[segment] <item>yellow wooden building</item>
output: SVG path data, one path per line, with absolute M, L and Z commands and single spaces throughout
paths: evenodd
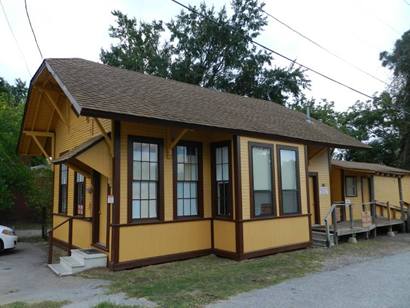
M 274 103 L 225 93 L 108 66 L 80 59 L 45 59 L 31 81 L 18 150 L 22 156 L 44 155 L 52 165 L 54 173 L 53 232 L 54 243 L 83 248 L 93 247 L 107 254 L 110 268 L 115 270 L 188 258 L 212 253 L 237 260 L 306 247 L 311 244 L 311 224 L 319 224 L 335 196 L 332 196 L 329 153 L 331 148 L 367 148 L 364 144 L 318 121 Z

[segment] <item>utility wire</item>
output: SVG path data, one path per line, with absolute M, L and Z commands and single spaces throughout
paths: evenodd
M 25 5 L 25 9 L 28 21 L 34 38 L 38 51 L 41 57 L 41 59 L 45 59 L 44 58 L 41 51 L 39 44 L 37 40 L 37 38 L 31 22 L 27 5 L 27 0 L 24 0 Z
M 19 52 L 22 58 L 26 69 L 29 75 L 30 77 L 31 75 L 31 74 L 27 61 L 18 41 L 11 26 L 10 22 L 7 15 L 6 11 L 2 2 L 2 0 L 0 0 L 0 5 L 2 9 L 4 16 L 10 32 L 15 42 Z
M 373 100 L 373 97 L 344 83 L 339 81 L 320 72 L 307 66 L 300 63 L 262 44 L 250 38 L 250 40 L 253 44 L 270 52 L 271 53 L 283 58 L 290 62 L 299 66 L 320 76 L 333 82 L 350 90 L 366 97 Z M 195 14 L 207 19 L 217 25 L 222 26 L 218 22 L 198 12 L 191 7 L 184 4 L 176 0 L 170 0 L 173 2 L 190 11 Z M 228 26 L 232 28 L 232 26 L 228 25 L 223 26 Z
M 318 43 L 312 39 L 302 33 L 271 14 L 268 12 L 262 9 L 262 13 L 263 12 L 270 17 L 282 25 L 303 38 L 324 51 L 343 62 L 349 65 L 364 74 L 386 85 L 388 85 L 388 83 L 372 74 L 368 72 L 351 62 L 343 58 L 322 45 Z

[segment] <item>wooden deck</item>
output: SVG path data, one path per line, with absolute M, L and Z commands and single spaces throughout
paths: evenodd
M 345 221 L 337 223 L 337 236 L 340 236 L 356 234 L 369 232 L 375 229 L 380 228 L 398 225 L 402 225 L 404 223 L 402 220 L 392 219 L 390 221 L 386 218 L 380 217 L 376 219 L 375 224 L 371 224 L 371 225 L 367 227 L 363 227 L 361 220 L 353 220 L 353 228 L 351 228 L 350 221 Z M 313 225 L 311 229 L 315 231 L 326 232 L 325 226 L 319 225 Z M 334 233 L 333 225 L 329 225 L 331 233 Z

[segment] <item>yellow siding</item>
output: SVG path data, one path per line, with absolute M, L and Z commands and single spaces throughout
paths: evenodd
M 253 221 L 245 222 L 243 226 L 244 250 L 245 253 L 266 249 L 297 244 L 305 243 L 309 242 L 309 216 L 301 216 L 303 217 L 285 218 L 270 220 Z
M 308 214 L 307 203 L 307 190 L 305 162 L 305 150 L 303 145 L 299 144 L 279 142 L 275 141 L 244 137 L 240 137 L 240 152 L 242 169 L 241 172 L 242 187 L 243 219 L 249 219 L 251 214 L 250 203 L 250 194 L 249 171 L 249 166 L 248 143 L 253 142 L 272 144 L 274 145 L 274 167 L 275 173 L 276 213 L 279 213 L 278 184 L 278 176 L 277 159 L 276 150 L 278 145 L 284 145 L 298 147 L 299 157 L 300 190 L 301 192 L 301 209 L 302 214 Z
M 375 198 L 378 201 L 386 202 L 389 201 L 391 205 L 400 206 L 399 188 L 398 183 L 398 178 L 394 177 L 380 176 L 374 176 Z
M 106 177 L 111 178 L 112 176 L 112 158 L 108 149 L 107 143 L 103 140 L 98 143 L 88 150 L 81 154 L 77 156 L 77 159 L 93 169 L 97 171 Z
M 410 202 L 410 176 L 404 176 L 401 181 L 402 181 L 402 186 L 403 200 L 407 202 Z
M 159 256 L 168 255 L 186 252 L 209 249 L 211 248 L 211 241 L 210 232 L 211 224 L 210 220 L 200 220 L 202 221 L 144 225 L 120 228 L 120 262 Z
M 325 216 L 331 205 L 331 192 L 330 181 L 329 166 L 328 149 L 326 148 L 316 155 L 309 160 L 308 171 L 311 172 L 318 172 L 318 180 L 319 192 L 318 194 L 319 198 L 320 220 L 322 223 Z M 320 192 L 320 187 L 327 188 L 328 194 L 320 193 Z
M 53 237 L 59 240 L 66 242 L 68 242 L 68 230 L 69 230 L 68 226 L 68 222 L 63 225 L 55 230 L 53 234 Z M 53 218 L 53 226 L 57 226 L 58 225 L 64 221 L 68 219 L 67 217 L 54 215 Z
M 73 245 L 77 247 L 84 248 L 90 248 L 92 239 L 92 226 L 91 222 L 81 220 L 77 219 L 73 219 Z
M 236 252 L 236 247 L 235 226 L 235 222 L 224 221 L 220 220 L 214 220 L 214 248 L 218 249 L 232 252 Z

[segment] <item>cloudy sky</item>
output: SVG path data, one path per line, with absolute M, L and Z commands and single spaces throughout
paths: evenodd
M 388 83 L 392 74 L 380 65 L 379 56 L 380 51 L 391 50 L 395 42 L 405 30 L 410 29 L 410 0 L 317 0 L 313 1 L 295 0 L 266 0 L 265 10 L 328 49 L 338 56 L 348 61 L 350 65 L 332 56 L 303 39 L 271 18 L 264 32 L 257 40 L 287 56 L 370 95 L 383 90 L 386 85 L 351 67 L 353 65 Z M 78 57 L 98 61 L 100 49 L 109 47 L 112 41 L 108 36 L 108 27 L 115 21 L 111 14 L 111 10 L 118 9 L 140 20 L 150 21 L 154 19 L 168 20 L 182 9 L 170 0 L 40 0 L 27 0 L 31 18 L 44 57 Z M 28 82 L 41 62 L 25 13 L 24 0 L 1 0 L 20 48 L 17 45 L 6 22 L 4 14 L 0 10 L 0 75 L 11 82 L 18 77 Z M 306 92 L 307 97 L 324 98 L 335 101 L 337 109 L 344 110 L 357 100 L 366 98 L 309 72 L 308 76 L 312 81 L 312 89 Z M 205 2 L 219 7 L 225 4 L 229 6 L 229 0 L 210 1 Z M 275 57 L 274 65 L 283 66 L 290 65 L 285 60 Z M 200 0 L 180 0 L 183 4 L 200 4 Z

